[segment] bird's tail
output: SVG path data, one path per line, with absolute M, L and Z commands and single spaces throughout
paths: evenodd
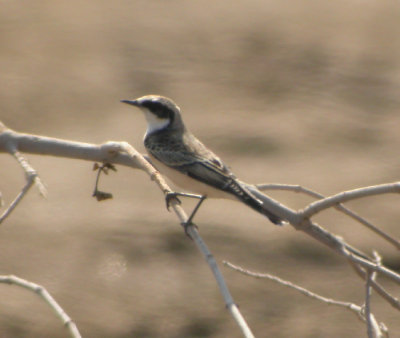
M 277 225 L 284 225 L 284 220 L 277 216 L 273 213 L 266 209 L 262 201 L 256 197 L 246 188 L 244 184 L 242 184 L 236 180 L 232 180 L 232 181 L 229 185 L 229 189 L 232 194 L 238 199 L 250 207 L 254 210 L 262 214 L 268 218 L 271 222 Z
M 261 201 L 252 196 L 251 198 L 242 201 L 245 203 L 254 210 L 264 215 L 265 216 L 273 223 L 280 226 L 284 224 L 284 222 L 282 219 L 266 209 Z

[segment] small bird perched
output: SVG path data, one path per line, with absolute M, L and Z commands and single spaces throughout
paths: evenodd
M 263 203 L 252 194 L 233 174 L 218 156 L 217 156 L 205 146 L 191 133 L 187 130 L 182 120 L 179 107 L 170 99 L 156 95 L 147 95 L 134 100 L 122 100 L 121 102 L 140 108 L 145 115 L 148 124 L 144 139 L 144 144 L 151 160 L 156 168 L 178 186 L 199 195 L 180 193 L 171 193 L 167 198 L 167 208 L 169 204 L 169 198 L 179 196 L 198 197 L 200 201 L 189 218 L 190 223 L 201 202 L 207 197 L 214 198 L 224 198 L 238 200 L 267 217 L 274 224 L 281 225 L 283 221 L 264 207 Z

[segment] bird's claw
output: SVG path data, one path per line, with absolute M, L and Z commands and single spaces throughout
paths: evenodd
M 167 210 L 170 211 L 170 208 L 171 200 L 174 199 L 179 203 L 177 204 L 181 204 L 181 202 L 177 196 L 180 195 L 175 192 L 168 192 L 167 194 L 166 192 L 165 198 Z

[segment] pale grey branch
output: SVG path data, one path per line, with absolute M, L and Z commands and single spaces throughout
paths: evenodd
M 396 182 L 397 183 L 384 184 L 351 190 L 340 193 L 312 203 L 304 209 L 301 213 L 304 218 L 309 218 L 323 210 L 351 200 L 357 199 L 365 197 L 384 194 L 389 193 L 400 193 L 400 183 Z
M 276 276 L 266 273 L 259 273 L 250 271 L 241 267 L 225 261 L 224 264 L 228 267 L 245 275 L 261 279 L 267 279 L 275 282 L 279 284 L 293 289 L 308 297 L 312 298 L 327 304 L 345 308 L 356 314 L 358 318 L 367 323 L 368 328 L 374 334 L 373 338 L 383 337 L 381 330 L 381 328 L 376 320 L 374 315 L 370 312 L 368 307 L 368 313 L 366 310 L 367 306 L 363 307 L 350 302 L 339 301 L 319 295 L 315 293 L 293 283 L 282 279 Z M 367 300 L 369 305 L 369 301 L 370 299 L 368 295 Z
M 37 154 L 66 157 L 91 161 L 119 164 L 143 170 L 155 181 L 164 194 L 172 191 L 157 170 L 152 166 L 148 160 L 139 153 L 126 142 L 110 142 L 100 145 L 96 145 L 18 133 L 8 129 L 4 129 L 0 136 L 0 152 L 10 152 L 14 154 L 20 151 Z M 265 208 L 287 221 L 298 230 L 302 231 L 318 241 L 326 245 L 339 254 L 347 258 L 355 267 L 359 274 L 362 274 L 363 268 L 383 274 L 400 284 L 400 276 L 389 269 L 375 263 L 368 256 L 346 243 L 339 237 L 329 232 L 322 227 L 310 221 L 309 218 L 316 213 L 330 207 L 345 208 L 340 203 L 357 198 L 392 192 L 398 193 L 400 189 L 399 183 L 395 183 L 353 190 L 320 200 L 311 204 L 301 212 L 297 212 L 283 205 L 277 201 L 264 194 L 254 186 L 247 185 L 248 189 L 263 202 Z M 217 281 L 227 307 L 240 327 L 245 337 L 254 337 L 233 301 L 215 261 L 208 249 L 199 235 L 195 227 L 189 226 L 188 233 L 204 256 Z M 400 308 L 397 299 L 390 295 L 375 281 L 371 280 L 370 284 L 380 295 L 395 307 Z M 171 200 L 171 206 L 183 224 L 187 219 L 187 215 L 177 201 Z M 314 197 L 321 198 L 321 196 L 309 190 L 303 190 Z M 296 191 L 302 191 L 298 186 L 286 187 L 287 190 L 292 189 Z
M 371 284 L 374 290 L 383 298 L 394 308 L 397 310 L 400 310 L 400 300 L 395 297 L 392 295 L 377 282 L 375 280 L 371 280 Z M 351 266 L 360 277 L 361 278 L 365 280 L 366 278 L 366 273 L 364 269 L 359 266 L 359 265 L 352 261 L 349 261 Z
M 379 228 L 371 222 L 367 220 L 348 208 L 340 203 L 333 206 L 335 208 L 339 211 L 347 215 L 362 224 L 393 245 L 400 250 L 400 241 L 395 238 Z M 321 200 L 327 198 L 319 193 L 307 188 L 297 185 L 273 184 L 257 184 L 256 186 L 260 191 L 267 190 L 281 190 L 292 191 L 298 193 L 303 193 L 305 194 Z
M 15 199 L 11 202 L 9 206 L 3 213 L 0 217 L 0 224 L 6 219 L 21 201 L 34 183 L 37 186 L 41 195 L 45 197 L 46 195 L 46 189 L 35 171 L 21 154 L 13 147 L 9 147 L 8 150 L 19 163 L 25 173 L 26 181 L 25 185 Z
M 39 285 L 34 283 L 15 276 L 9 275 L 11 276 L 0 276 L 0 283 L 15 285 L 22 287 L 26 289 L 35 293 L 45 301 L 61 320 L 63 324 L 67 329 L 70 334 L 72 338 L 81 338 L 79 331 L 75 324 L 72 320 L 61 307 L 45 288 Z
M 358 264 L 368 270 L 370 270 L 381 273 L 382 274 L 389 278 L 393 281 L 399 284 L 400 284 L 400 275 L 389 269 L 381 265 L 367 260 L 353 253 L 348 251 L 347 248 L 343 247 L 343 254 L 350 260 L 357 264 Z
M 306 289 L 291 282 L 282 279 L 276 276 L 266 273 L 260 273 L 251 271 L 226 261 L 222 262 L 228 267 L 245 275 L 261 279 L 267 279 L 275 282 L 281 285 L 286 286 L 300 292 L 304 295 L 328 304 L 346 308 L 359 316 L 362 312 L 362 307 L 350 302 L 339 301 L 319 295 Z
M 108 162 L 127 166 L 138 169 L 144 170 L 156 183 L 164 194 L 171 192 L 171 190 L 159 172 L 153 167 L 149 161 L 126 142 L 110 142 L 100 145 L 69 141 L 34 135 L 22 134 L 6 128 L 0 128 L 0 152 L 9 152 L 9 148 L 29 153 L 72 158 L 98 162 Z M 187 232 L 194 241 L 205 258 L 217 281 L 226 305 L 237 324 L 246 338 L 250 338 L 254 337 L 251 331 L 232 298 L 216 262 L 194 226 L 189 226 Z M 171 200 L 171 206 L 180 220 L 181 224 L 185 222 L 188 218 L 182 207 L 178 204 L 177 200 Z

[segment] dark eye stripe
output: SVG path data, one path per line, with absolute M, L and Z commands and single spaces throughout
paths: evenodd
M 142 106 L 145 107 L 155 114 L 160 118 L 173 118 L 173 111 L 167 106 L 166 105 L 156 101 L 146 101 L 142 103 Z
M 146 101 L 142 103 L 142 105 L 152 111 L 157 111 L 162 109 L 162 104 L 158 103 L 160 102 L 152 101 Z

